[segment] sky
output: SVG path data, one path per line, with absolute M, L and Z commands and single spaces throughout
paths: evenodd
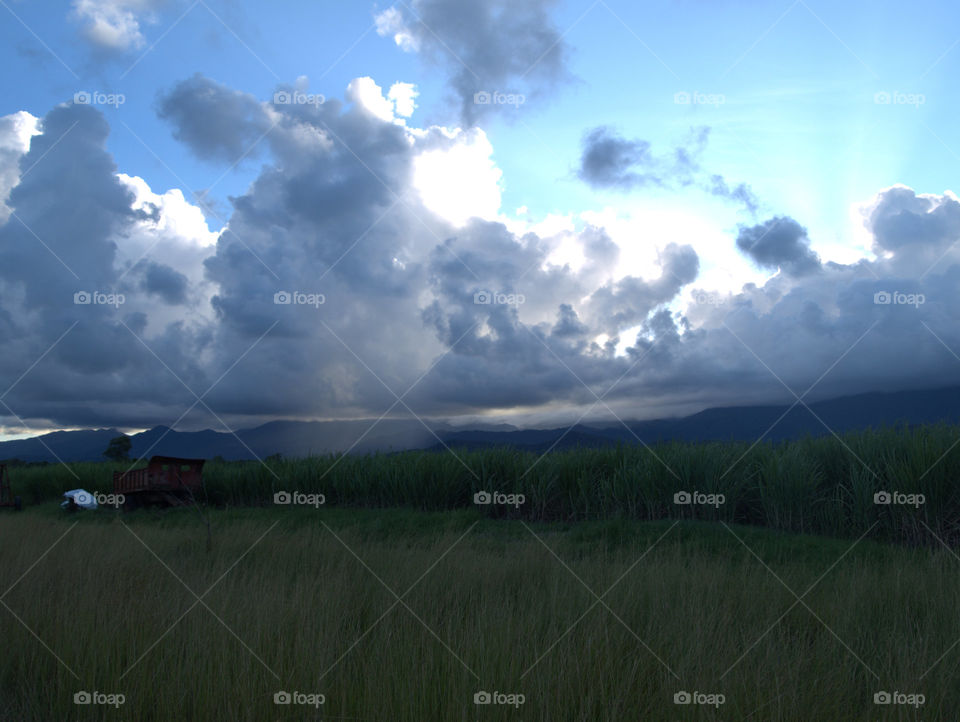
M 275 419 L 411 418 L 540 426 L 682 415 L 713 406 L 808 401 L 854 393 L 960 384 L 959 211 L 953 171 L 960 157 L 959 98 L 952 88 L 960 60 L 957 10 L 944 3 L 903 4 L 676 0 L 656 2 L 523 0 L 245 3 L 226 0 L 0 0 L 0 440 L 73 427 L 245 429 Z

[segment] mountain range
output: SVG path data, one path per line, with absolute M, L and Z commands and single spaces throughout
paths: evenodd
M 521 429 L 508 424 L 478 425 L 465 429 L 442 423 L 384 419 L 371 427 L 373 420 L 345 421 L 276 421 L 234 432 L 209 430 L 186 432 L 159 426 L 131 435 L 131 459 L 160 454 L 192 458 L 255 459 L 277 454 L 290 458 L 348 450 L 352 453 L 393 452 L 410 449 L 483 448 L 504 445 L 537 451 L 577 447 L 671 440 L 694 441 L 768 439 L 773 441 L 900 424 L 914 425 L 941 422 L 960 424 L 960 386 L 929 390 L 866 393 L 810 403 L 807 408 L 800 404 L 711 408 L 686 417 L 608 424 L 583 424 L 547 429 Z M 32 438 L 0 442 L 0 460 L 18 460 L 26 462 L 87 461 L 101 460 L 110 440 L 122 434 L 115 429 L 57 431 Z

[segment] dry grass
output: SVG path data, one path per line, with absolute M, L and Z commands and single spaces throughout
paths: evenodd
M 3 591 L 4 654 L 0 660 L 0 720 L 118 719 L 149 720 L 335 719 L 400 721 L 449 720 L 799 720 L 954 719 L 960 702 L 956 681 L 960 647 L 949 648 L 959 637 L 960 561 L 949 552 L 835 540 L 704 522 L 586 522 L 550 525 L 483 519 L 478 513 L 285 509 L 213 511 L 214 548 L 206 552 L 201 522 L 190 512 L 118 514 L 103 512 L 72 517 L 44 508 L 0 517 L 0 587 Z M 921 709 L 874 706 L 877 690 L 923 692 L 927 701 Z M 672 704 L 677 690 L 722 693 L 727 701 L 718 709 Z M 521 693 L 526 701 L 520 708 L 473 705 L 477 690 Z M 126 695 L 120 709 L 72 704 L 78 689 Z M 277 690 L 323 693 L 321 708 L 273 705 Z M 787 586 L 800 595 L 825 574 L 799 604 Z

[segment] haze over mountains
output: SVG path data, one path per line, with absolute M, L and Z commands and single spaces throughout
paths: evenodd
M 520 429 L 508 424 L 456 428 L 446 423 L 432 423 L 429 430 L 418 419 L 381 421 L 371 428 L 374 420 L 313 422 L 277 421 L 232 433 L 215 431 L 181 432 L 159 426 L 131 436 L 131 458 L 163 455 L 234 460 L 262 458 L 278 453 L 287 458 L 338 452 L 364 453 L 420 449 L 444 450 L 446 446 L 477 448 L 501 445 L 540 451 L 578 446 L 603 446 L 620 442 L 636 443 L 638 437 L 646 443 L 672 439 L 686 441 L 784 439 L 905 423 L 910 425 L 941 422 L 960 423 L 960 386 L 943 389 L 860 394 L 803 405 L 752 406 L 713 408 L 683 418 L 580 425 L 550 429 Z M 28 462 L 99 461 L 110 440 L 121 433 L 114 429 L 58 431 L 33 438 L 0 442 L 0 459 L 17 459 Z

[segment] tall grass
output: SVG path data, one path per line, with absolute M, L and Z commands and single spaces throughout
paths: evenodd
M 272 504 L 273 494 L 280 490 L 325 494 L 327 505 L 374 508 L 400 506 L 428 511 L 472 507 L 474 494 L 481 490 L 523 494 L 526 500 L 519 508 L 493 505 L 481 508 L 489 516 L 544 521 L 621 518 L 651 520 L 675 517 L 718 520 L 836 536 L 858 536 L 871 527 L 877 536 L 910 543 L 960 542 L 960 429 L 945 424 L 914 428 L 890 428 L 779 443 L 660 443 L 648 448 L 639 444 L 555 451 L 544 455 L 505 447 L 476 451 L 453 449 L 452 453 L 416 451 L 360 456 L 325 455 L 303 459 L 260 462 L 209 462 L 205 471 L 205 498 L 216 506 L 256 506 Z M 113 470 L 127 468 L 121 464 L 74 464 L 12 469 L 14 490 L 29 504 L 53 497 L 72 487 L 108 491 Z M 874 494 L 881 491 L 924 495 L 921 506 L 875 505 Z M 719 506 L 673 504 L 678 491 L 722 494 L 726 501 Z
M 483 518 L 475 511 L 438 514 L 395 510 L 217 510 L 212 513 L 217 544 L 208 554 L 201 522 L 190 511 L 64 516 L 36 509 L 4 516 L 0 525 L 0 587 L 8 589 L 2 610 L 4 654 L 0 656 L 0 721 L 97 720 L 232 720 L 321 719 L 420 722 L 427 720 L 764 720 L 791 721 L 904 719 L 955 720 L 960 698 L 956 684 L 957 652 L 948 648 L 960 635 L 958 562 L 949 552 L 810 537 L 695 522 L 641 524 L 624 521 L 519 525 Z M 922 709 L 875 707 L 872 694 L 882 690 L 925 694 Z M 524 694 L 523 707 L 475 706 L 472 695 L 481 690 Z M 672 695 L 682 690 L 724 694 L 723 707 L 676 706 Z M 73 705 L 73 695 L 80 690 L 126 695 L 121 708 Z M 322 708 L 273 705 L 279 690 L 325 694 Z M 800 606 L 785 585 L 805 595 Z

